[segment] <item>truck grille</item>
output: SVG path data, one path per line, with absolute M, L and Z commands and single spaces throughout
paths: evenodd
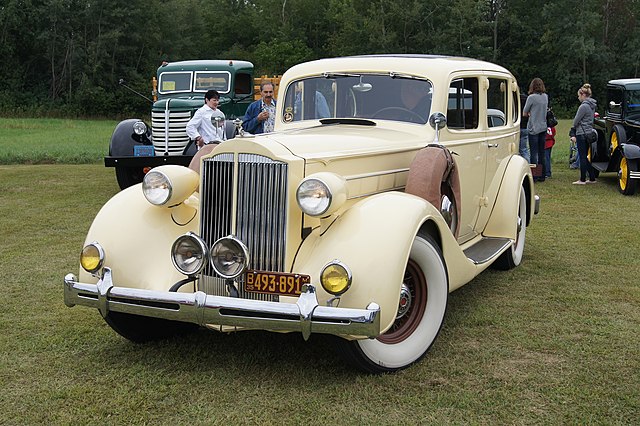
M 173 112 L 169 111 L 169 130 L 168 137 L 169 141 L 168 148 L 169 155 L 181 155 L 189 140 L 189 138 L 186 133 L 186 126 L 191 117 L 190 111 L 180 112 Z M 164 155 L 165 149 L 165 133 L 166 123 L 164 111 L 158 112 L 152 111 L 152 137 L 156 155 Z
M 223 153 L 203 161 L 202 172 L 200 234 L 209 247 L 218 239 L 233 234 L 246 245 L 249 251 L 249 269 L 284 272 L 285 260 L 287 209 L 287 163 L 254 154 L 239 154 L 235 164 L 233 154 Z M 206 266 L 199 281 L 199 289 L 207 294 L 218 295 L 228 295 L 225 280 L 217 276 L 211 265 Z M 244 292 L 243 276 L 237 280 L 240 297 L 263 300 L 275 300 L 274 296 Z M 234 200 L 237 208 L 233 212 Z

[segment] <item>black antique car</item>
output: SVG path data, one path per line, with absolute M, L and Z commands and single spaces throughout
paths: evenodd
M 599 172 L 617 172 L 619 191 L 625 195 L 633 195 L 636 191 L 640 177 L 640 79 L 622 79 L 610 81 L 607 85 L 607 96 L 606 111 L 604 117 L 596 117 L 594 126 L 598 134 L 598 140 L 592 144 L 590 152 L 593 167 Z

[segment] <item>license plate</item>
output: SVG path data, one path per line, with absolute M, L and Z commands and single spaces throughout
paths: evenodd
M 155 156 L 155 154 L 154 147 L 150 145 L 135 145 L 134 148 L 134 156 L 136 157 Z
M 245 290 L 248 292 L 296 296 L 301 294 L 301 289 L 304 284 L 310 283 L 310 276 L 306 275 L 287 273 L 263 271 L 248 270 L 245 275 Z

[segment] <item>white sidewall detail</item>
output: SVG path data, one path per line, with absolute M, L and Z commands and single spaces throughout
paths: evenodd
M 525 244 L 526 230 L 526 217 L 527 205 L 525 192 L 524 187 L 520 187 L 520 191 L 518 215 L 518 219 L 520 223 L 520 229 L 518 232 L 516 243 L 511 247 L 511 254 L 514 266 L 519 266 L 522 260 L 524 251 Z
M 401 342 L 393 344 L 385 344 L 375 339 L 361 340 L 357 342 L 365 356 L 375 364 L 391 369 L 403 368 L 419 359 L 429 348 L 437 336 L 443 322 L 446 308 L 448 293 L 448 275 L 442 257 L 438 249 L 429 242 L 418 235 L 412 245 L 409 257 L 417 263 L 425 276 L 427 288 L 427 304 L 424 315 L 413 334 Z

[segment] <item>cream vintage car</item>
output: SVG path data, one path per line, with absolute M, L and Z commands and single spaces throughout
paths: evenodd
M 501 66 L 466 58 L 419 55 L 376 55 L 317 60 L 295 66 L 283 75 L 274 133 L 255 136 L 245 134 L 201 152 L 189 168 L 170 164 L 152 169 L 141 184 L 123 190 L 105 204 L 90 227 L 81 256 L 80 276 L 65 276 L 65 304 L 96 307 L 113 330 L 134 342 L 164 337 L 198 325 L 224 333 L 254 329 L 301 333 L 306 340 L 313 332 L 335 335 L 338 349 L 350 363 L 368 372 L 386 372 L 402 369 L 423 358 L 442 327 L 449 294 L 491 266 L 507 270 L 522 263 L 526 228 L 539 207 L 529 164 L 519 155 L 519 93 L 516 78 Z

